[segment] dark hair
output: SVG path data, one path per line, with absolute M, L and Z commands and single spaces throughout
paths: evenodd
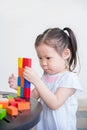
M 66 26 L 63 30 L 59 28 L 50 28 L 43 32 L 43 34 L 38 35 L 35 42 L 35 46 L 36 48 L 41 44 L 45 44 L 54 48 L 55 48 L 56 51 L 61 55 L 62 55 L 62 53 L 65 48 L 69 48 L 71 52 L 71 55 L 68 60 L 68 66 L 70 71 L 73 71 L 75 69 L 77 62 L 77 43 L 76 38 L 73 31 L 69 28 L 67 27 Z

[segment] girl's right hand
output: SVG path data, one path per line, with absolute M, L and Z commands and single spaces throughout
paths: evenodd
M 10 88 L 12 88 L 16 90 L 17 90 L 17 79 L 13 73 L 9 78 L 8 81 Z

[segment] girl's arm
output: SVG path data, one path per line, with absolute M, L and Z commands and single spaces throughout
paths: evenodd
M 38 98 L 40 97 L 38 92 L 35 87 L 31 92 L 31 97 L 38 99 L 40 99 Z
M 71 88 L 72 89 L 66 88 L 60 88 L 55 92 L 57 93 L 52 93 L 45 85 L 41 80 L 41 79 L 38 78 L 36 82 L 35 81 L 36 88 L 40 96 L 44 101 L 50 109 L 56 109 L 62 106 L 70 96 L 72 96 L 75 91 L 75 89 Z
M 31 68 L 26 67 L 24 71 L 24 78 L 31 82 L 32 83 L 33 83 L 36 89 L 40 96 L 44 101 L 50 109 L 56 109 L 63 105 L 70 96 L 74 94 L 73 93 L 75 92 L 75 89 L 71 88 L 73 89 L 63 88 L 59 88 L 56 92 L 55 94 L 50 91 L 39 77 Z

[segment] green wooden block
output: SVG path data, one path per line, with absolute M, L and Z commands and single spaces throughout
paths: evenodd
M 14 96 L 10 94 L 6 96 L 8 97 L 6 98 L 14 98 Z
M 2 120 L 5 116 L 6 118 L 6 109 L 0 109 L 0 120 Z

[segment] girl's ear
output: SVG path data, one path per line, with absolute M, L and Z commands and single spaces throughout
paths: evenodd
M 68 59 L 70 56 L 71 55 L 70 50 L 71 49 L 67 48 L 63 51 L 63 57 L 64 59 Z

